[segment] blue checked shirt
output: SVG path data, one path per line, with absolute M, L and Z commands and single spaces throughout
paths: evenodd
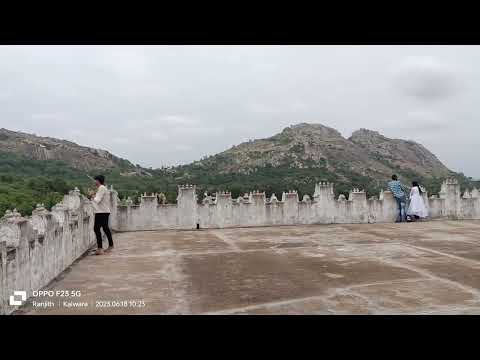
M 394 197 L 399 198 L 405 197 L 405 192 L 407 189 L 400 181 L 396 180 L 393 180 L 388 182 L 388 189 L 393 193 Z

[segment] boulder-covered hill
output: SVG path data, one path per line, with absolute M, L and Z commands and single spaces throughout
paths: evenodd
M 122 171 L 126 174 L 140 174 L 144 171 L 137 167 L 127 160 L 118 157 L 105 150 L 97 149 L 79 145 L 70 141 L 47 137 L 42 137 L 26 133 L 13 131 L 2 128 L 0 130 L 0 152 L 14 153 L 33 160 L 59 160 L 63 161 L 70 166 L 76 169 L 87 171 L 95 169 L 118 169 Z
M 421 145 L 412 141 L 386 138 L 377 132 L 363 129 L 357 131 L 348 139 L 344 137 L 335 129 L 319 124 L 300 123 L 286 128 L 280 133 L 268 138 L 245 142 L 220 153 L 178 168 L 179 174 L 186 179 L 197 179 L 200 173 L 217 174 L 226 177 L 256 174 L 260 176 L 268 173 L 272 182 L 277 181 L 276 176 L 304 176 L 309 183 L 319 179 L 323 179 L 350 186 L 370 187 L 372 191 L 384 185 L 394 172 L 404 181 L 444 178 L 455 174 L 439 161 L 436 156 Z
M 294 189 L 298 191 L 301 199 L 304 194 L 312 195 L 316 181 L 330 181 L 335 183 L 335 194 L 347 194 L 354 187 L 366 190 L 368 196 L 376 195 L 384 188 L 392 173 L 397 173 L 403 182 L 417 180 L 432 193 L 438 193 L 443 178 L 453 176 L 460 181 L 462 188 L 471 188 L 471 182 L 464 175 L 451 172 L 430 152 L 421 145 L 410 141 L 389 139 L 373 131 L 362 129 L 345 138 L 336 130 L 319 124 L 302 124 L 288 127 L 272 137 L 246 142 L 220 153 L 186 165 L 159 169 L 143 169 L 106 151 L 78 145 L 73 142 L 0 129 L 0 216 L 7 209 L 17 208 L 22 214 L 30 214 L 36 203 L 43 203 L 49 208 L 60 200 L 65 193 L 77 186 L 84 193 L 93 185 L 85 173 L 95 174 L 97 170 L 105 174 L 109 185 L 114 185 L 122 199 L 128 196 L 135 200 L 143 192 L 165 192 L 168 202 L 175 202 L 178 184 L 196 184 L 200 201 L 205 191 L 231 190 L 233 198 L 252 190 L 266 191 L 268 197 L 273 193 L 280 197 L 283 191 Z M 124 175 L 149 175 L 145 176 L 128 176 Z
M 364 148 L 370 157 L 381 161 L 390 163 L 397 167 L 408 169 L 424 176 L 429 177 L 445 177 L 452 173 L 439 159 L 421 144 L 409 140 L 393 139 L 388 138 L 375 131 L 363 129 L 355 131 L 349 139 L 352 142 Z

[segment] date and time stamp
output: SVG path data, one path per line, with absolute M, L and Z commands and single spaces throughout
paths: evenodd
M 131 309 L 138 309 L 146 307 L 146 302 L 142 299 L 83 299 L 81 290 L 40 290 L 38 291 L 33 291 L 29 297 L 30 305 L 37 310 L 42 309 L 60 308 L 75 309 L 87 308 L 104 309 L 120 308 Z

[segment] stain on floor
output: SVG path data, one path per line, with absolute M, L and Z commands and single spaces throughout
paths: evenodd
M 75 263 L 45 289 L 55 291 L 76 291 L 77 297 L 57 296 L 31 299 L 15 314 L 369 314 L 480 314 L 480 221 L 433 221 L 408 224 L 371 224 L 292 226 L 182 231 L 154 231 L 118 233 L 114 236 L 116 247 L 112 253 L 102 256 L 87 256 Z M 42 308 L 41 303 L 51 301 L 53 306 Z

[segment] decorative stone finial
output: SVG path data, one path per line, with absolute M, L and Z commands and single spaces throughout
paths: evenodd
M 80 190 L 76 187 L 72 190 L 70 190 L 68 194 L 71 195 L 80 195 Z
M 20 217 L 21 219 L 21 214 L 15 209 L 12 211 L 8 209 L 5 212 L 4 218 L 9 222 L 16 222 Z
M 471 193 L 471 197 L 473 198 L 477 198 L 480 197 L 480 194 L 478 189 L 476 188 L 474 188 Z
M 450 185 L 456 185 L 458 184 L 458 180 L 455 178 L 447 178 L 444 182 L 445 184 Z
M 179 190 L 194 189 L 195 187 L 195 185 L 187 184 L 183 185 L 180 185 L 178 186 Z
M 41 211 L 46 210 L 43 203 L 39 203 L 36 205 L 36 209 L 34 210 L 38 211 Z
M 64 211 L 68 209 L 68 208 L 65 204 L 61 203 L 58 203 L 53 206 L 52 206 L 51 210 L 54 211 Z

